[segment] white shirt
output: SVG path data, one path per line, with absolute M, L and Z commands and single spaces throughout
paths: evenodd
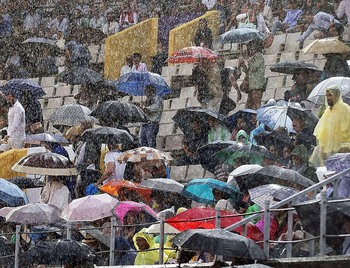
M 202 4 L 204 4 L 209 9 L 213 8 L 216 3 L 216 0 L 202 0 Z
M 120 75 L 121 76 L 128 73 L 132 72 L 132 68 L 130 66 L 126 65 L 125 65 L 121 68 Z
M 134 65 L 132 67 L 132 72 L 147 72 L 147 66 L 146 64 L 141 62 L 138 66 Z
M 118 32 L 119 32 L 119 26 L 118 22 L 108 22 L 103 25 L 103 29 L 102 30 L 104 34 L 109 35 L 114 34 Z
M 22 105 L 17 100 L 12 107 L 9 108 L 8 115 L 8 124 L 7 135 L 11 138 L 25 138 L 25 111 Z
M 104 183 L 108 182 L 109 180 L 116 179 L 123 179 L 126 164 L 121 164 L 117 161 L 119 157 L 122 153 L 121 152 L 117 150 L 112 150 L 114 151 L 108 151 L 105 156 L 104 159 L 105 166 L 108 164 L 106 163 L 114 162 L 115 166 L 114 168 L 114 172 L 112 173 L 108 179 L 103 182 Z

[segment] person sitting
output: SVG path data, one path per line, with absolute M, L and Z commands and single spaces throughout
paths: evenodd
M 132 71 L 133 61 L 132 55 L 127 55 L 125 61 L 125 65 L 121 68 L 120 75 L 121 76 L 125 74 L 130 73 Z
M 120 28 L 120 27 L 119 23 L 115 20 L 115 15 L 112 13 L 114 12 L 110 12 L 106 14 L 106 22 L 103 24 L 102 31 L 105 35 L 111 35 L 116 33 L 119 32 Z
M 297 171 L 300 174 L 308 178 L 317 183 L 318 181 L 315 168 L 309 166 L 308 161 L 308 153 L 306 147 L 303 145 L 297 145 L 291 153 L 292 161 L 292 165 L 289 169 Z
M 127 3 L 129 2 L 124 2 L 122 5 L 122 12 L 119 18 L 119 24 L 121 29 L 125 29 L 138 23 L 138 16 L 137 11 L 136 13 L 134 9 L 133 11 L 131 4 Z
M 299 117 L 295 117 L 292 121 L 292 126 L 296 133 L 294 144 L 297 146 L 298 145 L 303 145 L 307 148 L 308 155 L 312 155 L 311 154 L 313 150 L 316 145 L 316 139 L 314 135 L 313 137 L 313 128 L 308 127 L 305 123 L 303 119 Z
M 146 72 L 148 71 L 147 66 L 145 63 L 141 62 L 142 58 L 141 54 L 139 53 L 135 53 L 132 55 L 133 61 L 132 72 L 136 72 L 134 71 L 141 72 Z
M 271 33 L 275 35 L 278 30 L 280 30 L 285 33 L 290 33 L 298 31 L 298 21 L 303 12 L 299 7 L 299 4 L 297 0 L 291 0 L 290 3 L 290 9 L 287 13 L 284 20 L 282 21 L 278 20 L 273 23 L 272 29 Z

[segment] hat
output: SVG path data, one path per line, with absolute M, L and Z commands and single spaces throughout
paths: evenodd
M 298 157 L 302 159 L 303 162 L 308 162 L 308 154 L 307 149 L 303 144 L 301 145 L 297 145 L 291 153 L 292 157 L 293 155 Z

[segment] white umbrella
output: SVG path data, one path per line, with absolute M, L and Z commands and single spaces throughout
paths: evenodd
M 167 234 L 175 234 L 180 233 L 180 231 L 169 224 L 168 223 L 164 223 L 164 233 Z M 159 234 L 160 232 L 160 224 L 158 223 L 152 225 L 145 230 L 145 233 L 154 234 Z

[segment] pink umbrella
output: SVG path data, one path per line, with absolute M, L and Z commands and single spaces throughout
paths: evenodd
M 0 217 L 4 217 L 5 218 L 8 213 L 13 209 L 15 208 L 13 207 L 4 207 L 0 209 Z
M 120 201 L 115 207 L 113 210 L 113 214 L 117 216 L 120 220 L 122 223 L 124 220 L 124 218 L 127 212 L 131 211 L 139 212 L 143 211 L 147 213 L 154 218 L 157 219 L 157 213 L 151 208 L 147 205 L 143 203 L 139 203 L 132 201 Z
M 64 208 L 61 214 L 62 218 L 69 222 L 88 222 L 112 216 L 112 209 L 117 205 L 118 201 L 117 199 L 107 194 L 101 194 L 99 195 L 92 195 L 73 200 L 69 205 Z

